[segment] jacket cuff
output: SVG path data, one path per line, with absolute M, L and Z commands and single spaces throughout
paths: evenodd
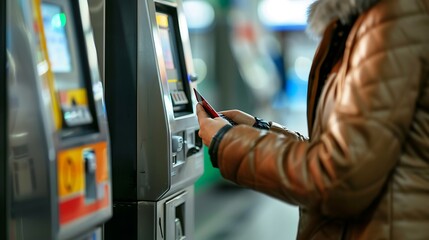
M 218 168 L 218 162 L 217 155 L 219 146 L 222 139 L 226 132 L 230 130 L 232 127 L 231 125 L 227 124 L 218 131 L 213 138 L 210 144 L 209 149 L 209 154 L 212 165 L 214 168 Z

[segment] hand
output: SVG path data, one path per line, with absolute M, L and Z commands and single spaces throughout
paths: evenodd
M 229 110 L 225 111 L 222 111 L 220 112 L 238 124 L 243 124 L 251 126 L 255 123 L 255 118 L 251 115 L 239 110 Z
M 197 112 L 198 121 L 200 126 L 199 135 L 202 139 L 203 143 L 207 146 L 210 146 L 212 139 L 215 135 L 221 128 L 227 124 L 230 124 L 224 119 L 219 117 L 212 119 L 205 111 L 201 104 L 197 104 L 196 108 Z

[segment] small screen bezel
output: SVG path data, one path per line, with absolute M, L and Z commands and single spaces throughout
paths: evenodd
M 170 29 L 174 30 L 173 35 L 170 35 L 171 40 L 173 43 L 172 50 L 176 49 L 176 57 L 178 62 L 174 63 L 180 71 L 180 77 L 183 85 L 184 91 L 188 100 L 188 103 L 182 105 L 174 106 L 172 98 L 169 90 L 170 99 L 173 106 L 174 117 L 179 117 L 193 113 L 192 102 L 192 97 L 190 89 L 189 78 L 188 73 L 183 46 L 182 38 L 180 30 L 180 24 L 176 7 L 171 6 L 160 3 L 155 3 L 156 13 L 166 14 L 172 22 L 169 21 L 169 25 L 172 24 Z M 161 70 L 166 71 L 166 68 Z M 174 62 L 174 56 L 173 59 Z
M 51 67 L 52 72 L 57 76 L 63 79 L 72 81 L 77 78 L 82 77 L 79 76 L 82 71 L 80 64 L 78 61 L 78 57 L 79 53 L 77 51 L 76 47 L 78 47 L 76 36 L 72 33 L 71 28 L 75 28 L 74 19 L 70 19 L 72 17 L 66 7 L 69 4 L 60 4 L 57 2 L 53 2 L 44 0 L 41 2 L 42 8 L 42 18 L 44 18 L 43 11 L 43 5 L 49 5 L 55 7 L 57 7 L 66 14 L 67 19 L 67 23 L 65 29 L 65 36 L 67 40 L 67 48 L 68 54 L 70 58 L 70 66 L 71 70 L 67 72 L 57 72 Z M 48 50 L 49 52 L 49 42 L 47 39 L 47 37 L 45 37 Z M 46 36 L 47 30 L 46 26 L 44 26 L 45 32 L 45 36 Z
M 86 91 L 86 95 L 89 111 L 92 117 L 92 121 L 91 123 L 73 126 L 64 127 L 64 113 L 61 109 L 61 115 L 63 120 L 63 126 L 59 133 L 61 138 L 67 138 L 80 136 L 99 132 L 98 115 L 95 106 L 95 101 L 93 96 L 92 79 L 86 44 L 79 7 L 79 1 L 68 0 L 59 2 L 51 0 L 42 0 L 40 4 L 49 4 L 59 6 L 66 15 L 67 17 L 66 34 L 68 41 L 69 48 L 72 65 L 72 71 L 69 73 L 54 73 L 55 77 L 60 77 L 65 79 L 82 78 L 83 86 Z M 55 88 L 55 94 L 57 97 L 58 104 L 60 104 L 57 90 Z

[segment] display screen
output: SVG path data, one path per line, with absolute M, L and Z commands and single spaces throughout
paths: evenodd
M 55 76 L 55 91 L 61 110 L 62 121 L 61 130 L 67 130 L 72 134 L 78 130 L 74 127 L 79 127 L 85 125 L 89 125 L 93 123 L 93 116 L 90 109 L 90 105 L 87 88 L 84 81 L 81 64 L 86 61 L 79 60 L 80 55 L 78 51 L 79 47 L 76 30 L 72 25 L 72 19 L 69 19 L 68 15 L 63 6 L 44 2 L 41 5 L 44 31 L 51 68 Z
M 42 9 L 44 29 L 46 38 L 48 51 L 52 69 L 53 72 L 63 73 L 72 71 L 72 65 L 69 44 L 67 37 L 66 30 L 67 19 L 66 14 L 62 11 L 61 7 L 53 4 L 42 3 Z
M 184 86 L 184 81 L 183 74 L 181 70 L 182 65 L 180 61 L 175 30 L 175 25 L 172 16 L 164 13 L 157 12 L 156 16 L 159 32 L 163 55 L 164 63 L 168 80 L 168 85 L 170 93 L 171 98 L 173 103 L 173 107 L 175 111 L 184 109 L 185 105 L 189 103 Z

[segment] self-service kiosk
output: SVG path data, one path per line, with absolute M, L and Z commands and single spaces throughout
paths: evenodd
M 203 158 L 202 143 L 198 135 L 199 128 L 195 112 L 195 101 L 191 91 L 195 78 L 187 29 L 181 1 L 124 0 L 107 0 L 105 21 L 105 84 L 106 102 L 112 145 L 114 217 L 105 225 L 106 239 L 174 239 L 193 239 L 194 225 L 194 183 L 203 174 Z
M 86 0 L 5 0 L 8 6 L 6 31 L 7 37 L 7 85 L 5 94 L 7 102 L 7 127 L 5 133 L 7 141 L 7 168 L 10 175 L 6 200 L 10 199 L 10 210 L 7 219 L 9 233 L 4 239 L 32 239 L 102 239 L 100 226 L 111 217 L 112 212 L 109 141 L 107 124 L 103 98 L 103 90 L 98 72 L 96 54 L 89 19 L 88 6 Z

